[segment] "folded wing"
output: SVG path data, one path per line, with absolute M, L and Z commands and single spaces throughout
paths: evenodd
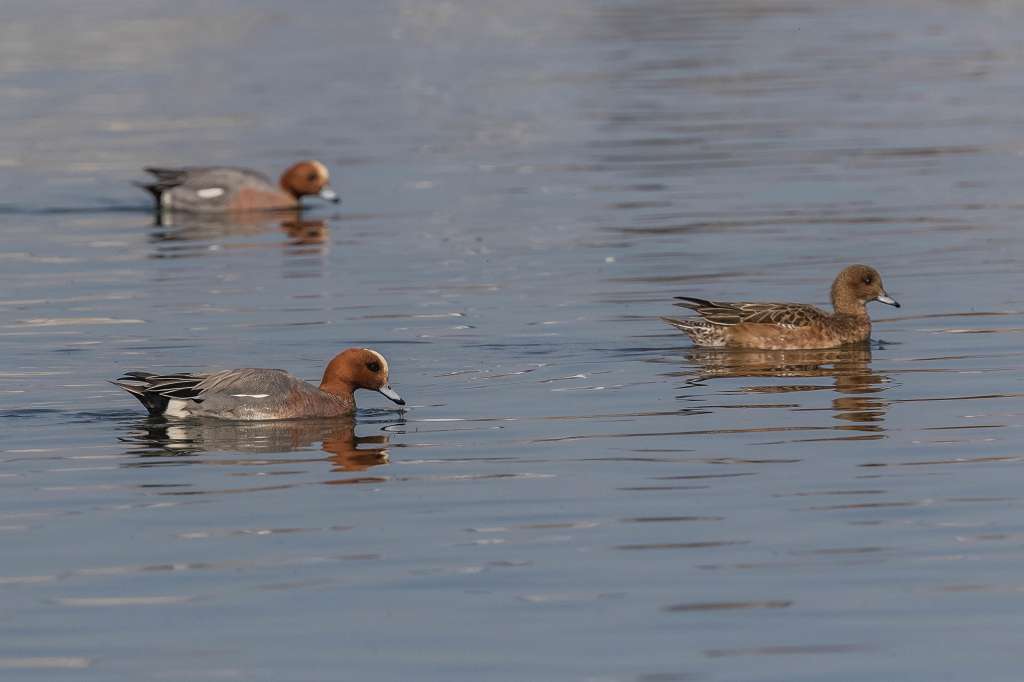
M 728 302 L 717 302 L 691 297 L 677 296 L 677 300 L 681 301 L 677 306 L 691 309 L 710 323 L 718 325 L 733 326 L 741 324 L 768 324 L 786 327 L 801 327 L 817 323 L 828 317 L 827 313 L 812 305 L 788 303 Z
M 289 390 L 294 388 L 310 390 L 305 385 L 283 370 L 246 368 L 227 370 L 206 374 L 179 373 L 162 375 L 146 372 L 127 372 L 112 383 L 132 394 L 143 404 L 152 415 L 164 415 L 171 400 L 189 401 L 197 405 L 209 400 L 218 403 L 236 404 L 252 398 L 272 398 L 288 395 Z
M 187 210 L 191 209 L 227 207 L 234 188 L 249 186 L 264 187 L 273 187 L 271 180 L 263 174 L 245 168 L 229 167 L 192 167 L 172 168 L 148 167 L 144 170 L 154 176 L 154 181 L 134 183 L 150 192 L 160 202 L 166 194 L 173 197 L 173 202 L 176 207 Z

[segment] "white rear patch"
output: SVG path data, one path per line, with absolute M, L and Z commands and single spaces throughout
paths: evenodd
M 245 398 L 255 398 L 260 399 L 269 397 L 269 394 L 232 394 L 232 397 Z
M 171 399 L 163 412 L 164 416 L 177 417 L 186 417 L 190 416 L 190 412 L 188 410 L 188 401 L 177 399 Z
M 224 188 L 216 187 L 209 188 L 204 188 L 196 191 L 197 196 L 204 199 L 213 199 L 222 196 L 225 192 Z

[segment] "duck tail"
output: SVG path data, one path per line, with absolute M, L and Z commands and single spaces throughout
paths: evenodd
M 659 319 L 679 330 L 691 336 L 694 334 L 701 325 L 701 321 L 695 320 L 681 319 L 661 316 Z
M 675 296 L 674 299 L 682 302 L 674 304 L 675 305 L 697 311 L 702 308 L 708 308 L 715 307 L 715 304 L 709 300 L 685 296 Z
M 165 412 L 169 401 L 167 397 L 147 390 L 147 379 L 155 375 L 145 372 L 129 372 L 115 380 L 108 382 L 124 390 L 139 400 L 147 410 L 151 416 L 160 416 Z
M 148 183 L 137 181 L 133 181 L 134 185 L 147 191 L 159 202 L 160 199 L 163 193 L 166 188 L 157 183 Z
M 716 326 L 702 319 L 682 319 L 666 317 L 660 317 L 661 320 L 686 334 L 696 346 L 713 347 L 720 347 L 725 345 L 725 339 L 720 330 Z

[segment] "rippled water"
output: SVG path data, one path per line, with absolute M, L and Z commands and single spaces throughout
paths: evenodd
M 657 1 L 281 3 L 12 2 L 0 30 L 0 507 L 2 678 L 108 680 L 563 680 L 664 682 L 688 680 L 1019 680 L 1016 630 L 1024 602 L 1020 429 L 1024 421 L 1021 203 L 1023 8 L 1013 3 Z M 104 381 L 124 370 L 278 366 L 315 380 L 329 357 L 346 345 L 371 345 L 390 357 L 393 384 L 411 404 L 401 412 L 377 395 L 363 395 L 357 421 L 236 425 L 150 422 L 132 398 Z M 826 302 L 829 282 L 844 263 L 875 264 L 902 310 L 879 307 L 870 350 L 741 353 L 699 350 L 659 320 L 675 295 Z M 277 221 L 154 224 L 145 194 L 130 185 L 145 164 L 236 163 L 275 173 L 293 160 L 313 156 L 328 164 L 345 202 Z

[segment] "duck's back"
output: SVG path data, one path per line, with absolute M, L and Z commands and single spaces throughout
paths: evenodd
M 767 324 L 788 327 L 800 327 L 822 323 L 831 315 L 812 305 L 806 304 L 771 302 L 720 302 L 681 296 L 676 298 L 681 301 L 675 305 L 693 310 L 710 323 L 730 326 L 744 324 Z
M 294 207 L 297 203 L 295 198 L 278 187 L 266 175 L 245 168 L 229 167 L 206 167 L 160 168 L 151 167 L 144 169 L 155 177 L 155 182 L 141 185 L 155 196 L 161 209 L 195 213 L 218 213 L 230 211 L 285 209 Z
M 331 417 L 351 413 L 354 407 L 351 402 L 325 392 L 283 370 L 255 368 L 242 368 L 215 373 L 207 376 L 196 387 L 198 400 L 193 400 L 188 410 L 190 416 L 204 416 L 242 420 L 281 419 L 308 417 Z
M 724 347 L 729 346 L 767 350 L 827 348 L 862 342 L 870 336 L 870 322 L 868 318 L 842 314 L 829 314 L 814 306 L 806 304 L 763 302 L 719 302 L 687 297 L 676 297 L 681 301 L 678 305 L 695 311 L 701 317 L 684 319 L 661 318 L 688 335 L 698 345 L 710 347 Z
M 204 417 L 233 420 L 251 420 L 334 417 L 352 414 L 355 406 L 353 398 L 329 394 L 281 369 L 243 368 L 222 371 L 210 374 L 181 374 L 159 375 L 146 372 L 129 372 L 114 383 L 138 398 L 153 415 L 181 418 Z

